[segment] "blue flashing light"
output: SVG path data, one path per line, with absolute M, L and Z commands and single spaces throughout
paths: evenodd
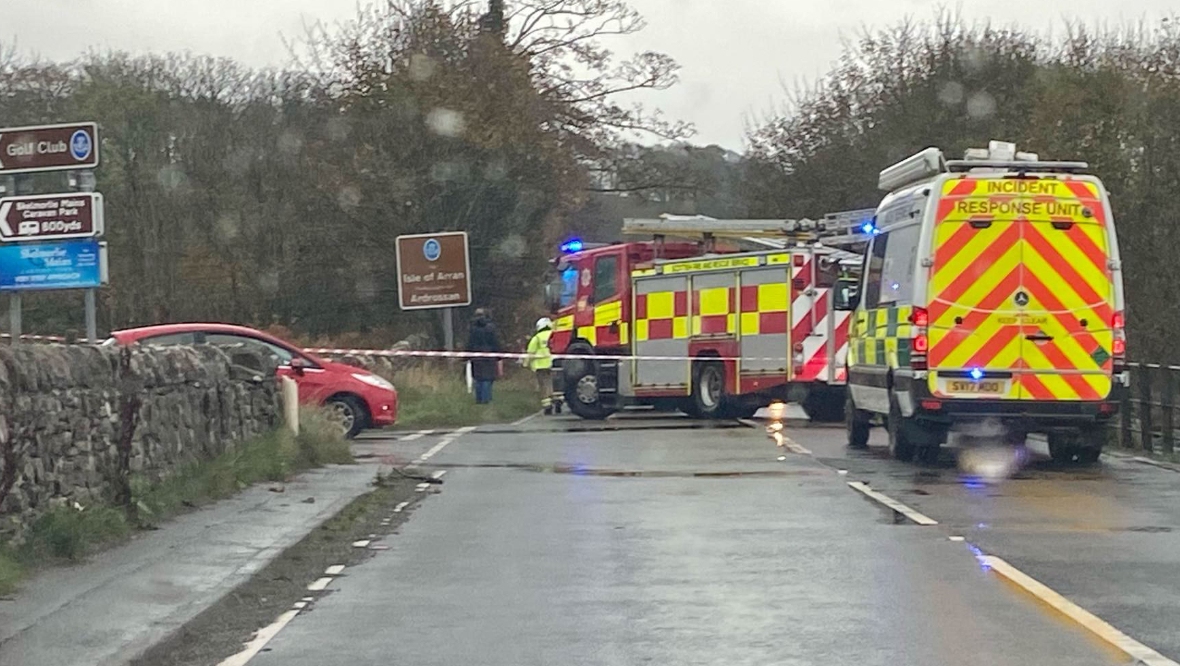
M 583 250 L 584 245 L 581 239 L 574 238 L 563 243 L 560 247 L 561 252 L 566 254 L 571 253 L 579 252 Z
M 972 368 L 968 373 L 971 379 L 978 382 L 984 378 L 984 372 L 979 368 Z

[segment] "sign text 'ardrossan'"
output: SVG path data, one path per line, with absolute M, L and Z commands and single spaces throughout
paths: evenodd
M 471 304 L 471 284 L 466 232 L 441 232 L 443 233 L 401 236 L 396 239 L 400 305 L 402 309 L 419 309 L 463 306 Z

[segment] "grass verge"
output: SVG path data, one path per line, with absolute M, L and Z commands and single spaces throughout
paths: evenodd
M 132 494 L 137 519 L 133 521 L 123 509 L 102 504 L 85 507 L 60 505 L 40 517 L 31 527 L 25 541 L 18 545 L 0 543 L 0 596 L 10 595 L 29 572 L 41 566 L 77 562 L 89 554 L 122 541 L 137 529 L 150 528 L 178 513 L 230 496 L 255 483 L 288 479 L 297 472 L 326 464 L 353 462 L 349 446 L 337 429 L 321 412 L 303 409 L 299 436 L 295 436 L 283 427 L 256 439 L 242 443 L 214 459 L 196 462 L 182 467 L 166 479 L 155 483 L 144 477 L 132 477 Z
M 537 411 L 540 406 L 534 378 L 531 372 L 518 368 L 507 368 L 506 377 L 494 383 L 492 404 L 486 405 L 475 404 L 473 395 L 468 393 L 461 366 L 455 365 L 453 372 L 448 366 L 425 364 L 398 372 L 395 382 L 399 392 L 399 408 L 398 425 L 407 428 L 426 428 L 455 427 L 515 421 Z

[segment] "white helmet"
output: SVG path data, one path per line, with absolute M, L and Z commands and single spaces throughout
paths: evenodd
M 552 328 L 552 322 L 548 317 L 543 317 L 538 319 L 535 326 L 537 331 L 540 331 L 546 328 Z

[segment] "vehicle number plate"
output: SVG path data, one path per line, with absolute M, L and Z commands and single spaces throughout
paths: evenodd
M 1004 393 L 1004 382 L 999 380 L 992 380 L 990 381 L 948 381 L 948 388 L 951 393 L 978 394 L 1000 394 Z

